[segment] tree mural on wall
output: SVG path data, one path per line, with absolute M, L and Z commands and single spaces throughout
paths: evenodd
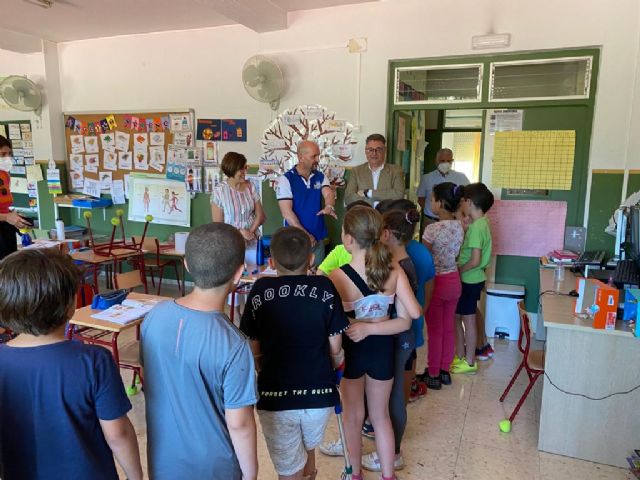
M 336 119 L 336 114 L 319 105 L 302 105 L 287 110 L 279 115 L 264 132 L 261 141 L 263 153 L 260 159 L 259 174 L 273 183 L 278 177 L 291 168 L 297 163 L 297 144 L 302 141 L 309 140 L 316 142 L 320 149 L 320 161 L 319 168 L 328 178 L 333 186 L 344 186 L 344 163 L 351 160 L 354 146 L 357 142 L 353 136 L 353 125 L 343 120 Z

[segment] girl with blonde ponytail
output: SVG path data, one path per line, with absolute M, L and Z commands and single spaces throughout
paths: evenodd
M 416 300 L 406 275 L 402 269 L 393 266 L 391 253 L 381 240 L 383 233 L 383 220 L 381 214 L 369 207 L 354 207 L 345 214 L 342 235 L 343 244 L 352 257 L 351 262 L 332 272 L 329 276 L 341 297 L 344 310 L 351 322 L 344 339 L 345 371 L 341 389 L 344 407 L 345 433 L 353 470 L 353 480 L 362 480 L 361 465 L 361 430 L 364 418 L 364 394 L 366 389 L 369 418 L 375 430 L 376 449 L 379 455 L 383 480 L 394 480 L 394 465 L 395 453 L 394 436 L 389 415 L 389 399 L 394 377 L 394 344 L 393 335 L 411 328 L 411 319 L 421 316 L 421 308 Z M 395 304 L 398 318 L 390 319 L 390 309 Z

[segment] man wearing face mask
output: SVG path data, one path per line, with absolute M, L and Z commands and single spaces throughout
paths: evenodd
M 432 211 L 430 207 L 430 201 L 433 189 L 437 185 L 446 182 L 450 182 L 459 185 L 468 185 L 470 182 L 464 173 L 455 171 L 451 169 L 454 160 L 452 150 L 447 148 L 442 148 L 436 153 L 435 164 L 437 168 L 429 173 L 423 175 L 417 191 L 418 202 L 423 210 L 426 225 L 439 221 L 437 217 Z
M 13 199 L 10 189 L 10 178 L 9 171 L 12 165 L 12 146 L 10 141 L 6 138 L 0 135 L 0 260 L 17 250 L 17 244 L 16 237 L 17 229 L 25 228 L 31 226 L 31 222 L 14 211 L 9 209 L 13 201 Z

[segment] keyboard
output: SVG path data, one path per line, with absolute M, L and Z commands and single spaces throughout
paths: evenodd
M 640 272 L 636 263 L 632 260 L 620 260 L 617 264 L 613 277 L 614 283 L 617 285 L 640 285 Z
M 605 257 L 605 251 L 589 251 L 581 254 L 581 255 L 575 263 L 585 265 L 600 265 L 604 263 Z

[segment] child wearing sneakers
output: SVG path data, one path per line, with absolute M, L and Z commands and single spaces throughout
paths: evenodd
M 456 345 L 456 357 L 451 368 L 451 373 L 475 373 L 478 368 L 476 363 L 475 352 L 477 341 L 476 311 L 478 302 L 486 280 L 485 270 L 490 261 L 492 245 L 492 240 L 489 224 L 485 214 L 492 207 L 494 200 L 493 194 L 483 183 L 475 183 L 464 187 L 462 207 L 466 216 L 471 219 L 459 256 L 458 262 L 462 283 L 462 292 L 456 308 L 456 322 L 459 333 L 464 326 L 464 335 L 457 334 Z
M 316 478 L 315 448 L 322 440 L 327 423 L 338 399 L 333 370 L 344 367 L 344 353 L 342 349 L 342 333 L 349 325 L 342 308 L 340 296 L 330 280 L 323 276 L 308 276 L 307 271 L 314 261 L 309 236 L 297 227 L 283 227 L 272 236 L 269 263 L 278 273 L 276 277 L 263 277 L 256 281 L 248 297 L 240 328 L 249 337 L 259 371 L 258 386 L 260 397 L 257 408 L 268 450 L 280 479 L 290 478 L 311 480 Z
M 394 268 L 390 251 L 382 242 L 383 226 L 382 216 L 375 210 L 365 207 L 354 207 L 345 214 L 342 232 L 343 245 L 352 255 L 351 262 L 332 272 L 330 278 L 342 298 L 343 307 L 351 322 L 345 337 L 345 370 L 341 390 L 343 396 L 345 433 L 353 469 L 352 480 L 362 480 L 361 465 L 361 431 L 364 418 L 364 394 L 366 389 L 369 415 L 376 432 L 375 441 L 381 464 L 382 480 L 394 480 L 394 436 L 389 415 L 389 398 L 393 384 L 395 355 L 393 335 L 408 330 L 411 325 L 411 318 L 419 317 L 420 309 L 405 274 L 401 268 Z M 397 318 L 389 319 L 394 303 L 398 314 Z
M 436 275 L 432 297 L 426 315 L 428 338 L 428 368 L 422 376 L 429 389 L 440 390 L 442 384 L 449 385 L 451 381 L 449 371 L 454 355 L 455 342 L 454 333 L 455 311 L 461 291 L 460 278 L 456 261 L 464 236 L 462 223 L 454 218 L 465 188 L 447 181 L 434 187 L 431 199 L 431 208 L 441 221 L 426 226 L 423 236 L 423 243 L 432 251 L 436 269 Z

